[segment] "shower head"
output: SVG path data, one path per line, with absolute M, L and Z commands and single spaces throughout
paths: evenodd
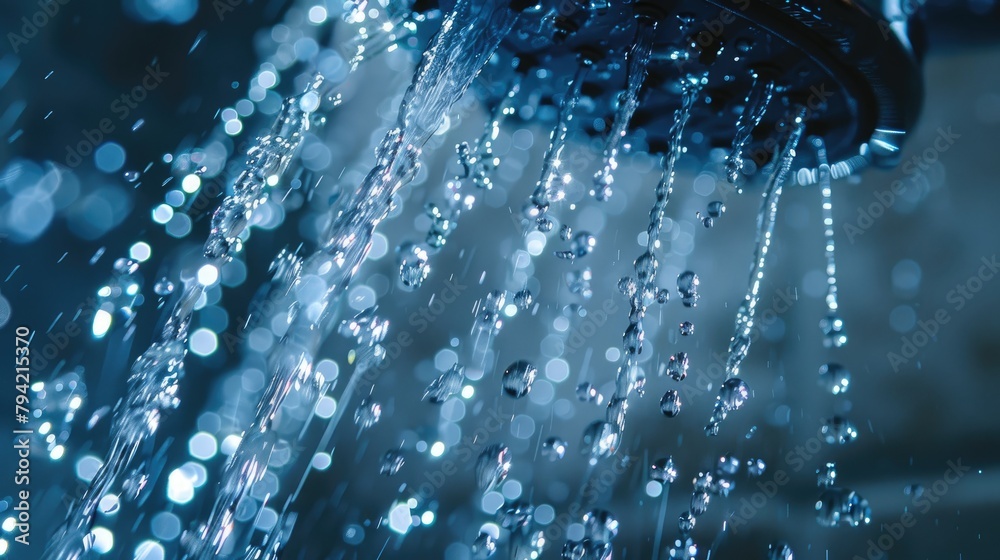
M 895 166 L 902 142 L 917 120 L 923 95 L 920 65 L 923 47 L 921 28 L 914 12 L 897 1 L 830 2 L 759 0 L 716 0 L 691 2 L 546 0 L 524 10 L 516 26 L 502 46 L 500 56 L 482 72 L 487 84 L 503 84 L 512 65 L 524 74 L 524 88 L 549 98 L 561 92 L 559 84 L 570 78 L 581 61 L 594 65 L 581 91 L 589 101 L 578 114 L 585 130 L 596 137 L 608 134 L 627 76 L 626 54 L 635 41 L 637 26 L 652 26 L 652 47 L 644 86 L 630 128 L 633 147 L 653 152 L 665 152 L 674 110 L 680 106 L 680 77 L 707 75 L 700 101 L 692 109 L 692 128 L 698 131 L 688 142 L 688 149 L 699 152 L 728 147 L 755 79 L 774 83 L 774 100 L 744 150 L 758 166 L 766 162 L 775 149 L 774 131 L 794 105 L 805 106 L 809 133 L 825 137 L 836 178 L 870 164 L 885 167 Z M 796 165 L 814 165 L 811 154 L 802 154 Z

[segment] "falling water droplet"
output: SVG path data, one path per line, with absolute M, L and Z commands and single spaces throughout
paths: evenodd
M 662 414 L 670 418 L 674 417 L 681 411 L 681 400 L 678 391 L 674 390 L 667 390 L 662 397 L 660 401 L 660 409 Z
M 824 345 L 828 348 L 839 348 L 846 344 L 848 339 L 843 320 L 837 315 L 830 314 L 823 318 L 820 322 L 820 327 L 824 335 Z
M 850 385 L 851 376 L 849 371 L 842 365 L 835 363 L 828 363 L 820 367 L 819 372 L 819 384 L 828 392 L 835 395 L 846 393 Z
M 560 229 L 559 234 L 560 239 L 564 241 L 569 241 L 572 236 L 572 229 L 569 225 L 563 224 Z
M 720 457 L 717 462 L 716 469 L 718 475 L 723 476 L 727 475 L 730 476 L 736 475 L 739 469 L 740 465 L 739 459 L 731 454 L 727 454 Z
M 506 479 L 511 465 L 511 460 L 508 448 L 501 444 L 492 444 L 484 449 L 478 457 L 476 468 L 477 482 L 481 491 L 488 492 L 496 487 Z
M 722 201 L 711 201 L 707 206 L 706 212 L 709 217 L 714 218 L 718 218 L 725 212 L 726 208 Z
M 837 476 L 836 466 L 834 462 L 829 462 L 817 469 L 817 485 L 820 487 L 832 487 L 835 485 Z
M 526 310 L 531 307 L 534 299 L 532 292 L 527 289 L 523 289 L 515 293 L 513 301 L 516 307 L 521 310 Z
M 578 385 L 576 389 L 576 395 L 581 402 L 595 402 L 599 405 L 601 404 L 603 399 L 601 394 L 600 394 L 595 386 L 588 382 L 585 382 Z
M 768 560 L 794 560 L 792 550 L 788 544 L 782 541 L 776 541 L 768 545 Z
M 397 474 L 404 464 L 405 460 L 403 455 L 399 451 L 391 450 L 385 453 L 380 464 L 380 475 L 391 476 Z
M 821 432 L 824 439 L 828 444 L 847 444 L 853 442 L 858 436 L 857 430 L 853 423 L 846 419 L 840 416 L 835 416 L 825 420 Z
M 509 365 L 502 374 L 502 386 L 505 393 L 514 398 L 519 398 L 523 397 L 529 393 L 537 374 L 537 368 L 530 362 L 523 360 L 519 360 Z
M 683 321 L 685 322 L 680 323 L 679 329 L 681 336 L 691 336 L 694 332 L 694 324 L 688 321 Z
M 475 560 L 486 560 L 493 556 L 497 549 L 497 543 L 493 536 L 483 531 L 475 540 L 472 546 L 472 558 Z
M 669 558 L 673 560 L 695 560 L 698 555 L 698 550 L 697 546 L 691 538 L 686 538 L 683 540 L 677 538 L 669 551 Z
M 682 302 L 685 307 L 696 307 L 697 302 L 700 297 L 698 293 L 698 287 L 700 282 L 698 277 L 693 271 L 686 271 L 677 276 L 677 290 L 682 299 Z
M 597 240 L 595 236 L 590 233 L 585 231 L 581 231 L 572 238 L 571 247 L 571 251 L 576 258 L 581 258 L 591 253 L 596 245 Z
M 545 440 L 542 446 L 542 455 L 554 462 L 562 459 L 565 455 L 568 445 L 563 439 L 553 435 Z
M 656 294 L 656 299 L 657 303 L 661 304 L 665 304 L 669 301 L 670 295 L 668 289 L 659 289 Z
M 680 514 L 678 521 L 678 527 L 682 535 L 690 533 L 694 528 L 696 523 L 696 519 L 691 511 L 685 511 Z
M 656 459 L 650 466 L 649 471 L 649 475 L 650 479 L 663 483 L 672 483 L 676 480 L 678 473 L 671 457 Z
M 687 352 L 678 352 L 669 358 L 666 370 L 668 375 L 675 381 L 683 381 L 687 376 L 689 365 L 689 358 Z
M 166 296 L 172 294 L 175 288 L 174 284 L 166 278 L 162 278 L 158 280 L 154 286 L 154 293 L 160 296 Z
M 766 463 L 761 459 L 749 459 L 747 462 L 747 471 L 749 475 L 754 477 L 758 477 L 763 475 L 766 469 Z
M 411 243 L 404 243 L 397 248 L 399 267 L 399 277 L 403 285 L 409 288 L 418 288 L 428 276 L 430 272 L 430 268 L 428 263 L 429 259 L 427 252 L 421 246 Z
M 437 404 L 443 403 L 453 395 L 459 393 L 465 380 L 464 367 L 456 363 L 447 371 L 439 375 L 427 388 L 423 396 L 423 400 L 427 400 L 432 403 Z
M 130 170 L 124 172 L 123 175 L 124 178 L 127 182 L 132 183 L 136 182 L 140 178 L 140 174 L 138 171 Z
M 581 451 L 589 456 L 592 461 L 612 455 L 617 449 L 620 442 L 620 435 L 612 424 L 604 421 L 594 421 L 585 429 L 582 439 Z
M 720 404 L 728 411 L 737 410 L 741 407 L 749 397 L 749 389 L 746 383 L 742 379 L 734 378 L 726 381 L 722 385 L 718 399 Z
M 583 524 L 585 537 L 595 542 L 602 543 L 610 543 L 617 535 L 619 531 L 619 523 L 617 519 L 611 512 L 601 509 L 596 509 L 586 513 L 583 517 Z
M 711 499 L 709 492 L 705 490 L 696 490 L 692 495 L 690 502 L 690 512 L 697 517 L 706 513 Z
M 359 404 L 355 412 L 354 418 L 355 424 L 363 430 L 369 429 L 379 422 L 381 418 L 382 410 L 381 404 L 368 398 L 364 398 Z

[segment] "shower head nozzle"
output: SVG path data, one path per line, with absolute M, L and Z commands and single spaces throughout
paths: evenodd
M 685 142 L 696 152 L 728 147 L 754 81 L 773 82 L 773 99 L 746 147 L 747 158 L 761 165 L 772 156 L 779 123 L 798 105 L 805 107 L 808 133 L 825 137 L 835 176 L 872 164 L 884 167 L 895 166 L 903 139 L 916 123 L 923 95 L 921 70 L 922 36 L 916 14 L 895 0 L 880 2 L 864 0 L 837 2 L 766 0 L 697 0 L 665 2 L 642 1 L 548 0 L 523 10 L 518 23 L 503 45 L 501 56 L 531 58 L 533 71 L 528 70 L 523 87 L 550 96 L 561 92 L 561 83 L 573 76 L 582 52 L 601 52 L 582 89 L 592 102 L 585 104 L 582 121 L 590 134 L 600 136 L 606 134 L 627 79 L 626 55 L 637 38 L 637 26 L 651 26 L 651 55 L 639 105 L 631 121 L 632 146 L 654 152 L 665 151 L 673 112 L 681 105 L 681 79 L 689 75 L 707 76 L 700 101 L 693 109 L 690 126 L 698 133 Z M 488 81 L 504 82 L 503 72 L 489 66 L 483 72 Z M 814 165 L 807 153 L 796 164 Z

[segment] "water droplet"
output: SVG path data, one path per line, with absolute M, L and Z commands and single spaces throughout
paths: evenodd
M 660 409 L 663 415 L 671 418 L 676 416 L 680 412 L 681 406 L 680 394 L 675 390 L 667 390 L 662 397 L 660 401 Z
M 698 288 L 700 281 L 697 275 L 691 271 L 686 271 L 677 276 L 677 290 L 682 299 L 682 304 L 686 307 L 696 307 L 698 299 L 700 299 L 698 292 Z
M 681 533 L 686 534 L 690 533 L 694 528 L 696 523 L 696 519 L 690 511 L 685 511 L 680 514 L 678 521 L 678 526 Z
M 925 489 L 919 484 L 912 484 L 904 487 L 904 494 L 910 496 L 917 498 L 923 495 Z
M 477 482 L 481 491 L 488 492 L 496 487 L 506 479 L 511 465 L 510 453 L 507 447 L 501 444 L 492 444 L 484 449 L 478 457 L 476 468 Z
M 581 231 L 572 238 L 571 247 L 570 249 L 576 258 L 581 258 L 591 253 L 596 245 L 597 240 L 595 236 L 585 231 Z
M 683 381 L 687 376 L 689 365 L 689 358 L 687 352 L 678 352 L 669 358 L 666 370 L 669 376 L 676 381 Z
M 591 282 L 593 275 L 590 268 L 585 268 L 578 271 L 571 271 L 566 273 L 565 280 L 567 286 L 572 293 L 577 294 L 588 300 L 593 294 L 591 286 Z
M 842 365 L 835 363 L 823 364 L 819 370 L 819 383 L 826 391 L 836 395 L 844 393 L 849 389 L 851 376 L 850 372 Z
M 585 429 L 582 439 L 581 451 L 589 456 L 592 461 L 610 456 L 616 451 L 620 442 L 620 435 L 612 424 L 604 421 L 594 421 Z
M 531 291 L 526 289 L 523 289 L 515 293 L 513 301 L 516 306 L 521 310 L 526 310 L 533 304 L 533 295 Z
M 862 525 L 868 525 L 871 520 L 871 509 L 867 500 L 859 495 L 855 492 L 851 492 L 848 501 L 848 508 L 845 516 L 845 520 L 850 526 L 855 527 Z
M 592 384 L 588 382 L 585 382 L 578 385 L 576 389 L 576 395 L 581 402 L 596 402 L 599 406 L 603 400 L 602 396 Z
M 724 382 L 721 387 L 718 399 L 718 404 L 728 411 L 738 410 L 746 401 L 749 397 L 749 389 L 746 383 L 740 378 L 732 378 Z
M 693 515 L 698 516 L 702 515 L 707 512 L 708 506 L 710 502 L 710 495 L 708 491 L 702 490 L 696 490 L 692 495 L 690 502 L 690 511 Z
M 671 457 L 656 459 L 649 467 L 649 475 L 650 479 L 663 483 L 672 483 L 676 480 L 678 473 Z
M 669 558 L 672 560 L 696 560 L 698 554 L 698 550 L 697 546 L 691 538 L 685 538 L 683 541 L 677 538 L 669 551 Z
M 564 457 L 568 446 L 564 440 L 556 436 L 552 436 L 545 440 L 542 446 L 542 455 L 553 462 L 560 460 Z
M 846 419 L 840 416 L 835 416 L 825 420 L 821 432 L 826 442 L 830 444 L 845 444 L 853 442 L 858 436 L 857 430 L 853 423 Z
M 817 521 L 820 525 L 828 527 L 834 527 L 838 525 L 841 519 L 841 516 L 847 507 L 844 494 L 840 489 L 830 488 L 822 492 L 815 506 L 817 513 Z
M 618 288 L 621 293 L 630 299 L 635 296 L 638 290 L 638 285 L 635 279 L 631 277 L 622 277 L 618 283 Z
M 747 471 L 750 476 L 757 477 L 763 475 L 766 469 L 766 463 L 761 459 L 749 459 L 747 462 Z
M 529 362 L 524 360 L 519 360 L 509 365 L 503 373 L 502 378 L 502 386 L 505 393 L 514 398 L 521 398 L 528 394 L 535 379 L 537 374 L 537 368 Z
M 793 560 L 793 552 L 789 545 L 782 541 L 776 541 L 768 545 L 768 560 Z
M 836 465 L 832 462 L 827 462 L 824 466 L 817 469 L 817 485 L 820 487 L 833 487 L 835 484 L 837 476 Z
M 568 225 L 563 224 L 561 227 L 559 232 L 559 236 L 561 240 L 566 241 L 570 240 L 572 236 L 572 228 Z
M 175 288 L 174 284 L 166 278 L 161 278 L 154 286 L 154 291 L 157 295 L 162 296 L 166 296 L 172 294 Z
M 130 170 L 124 172 L 123 175 L 124 178 L 127 182 L 132 183 L 136 182 L 140 178 L 140 174 L 138 171 Z
M 355 424 L 363 430 L 370 428 L 379 422 L 382 412 L 381 404 L 368 398 L 364 398 L 359 404 L 354 416 Z
M 497 549 L 497 544 L 493 536 L 487 533 L 483 532 L 474 540 L 472 547 L 472 558 L 475 560 L 486 560 L 494 555 Z
M 380 475 L 391 476 L 397 474 L 404 464 L 405 460 L 401 452 L 392 450 L 386 452 L 382 459 L 380 466 Z
M 509 506 L 501 511 L 499 515 L 502 527 L 514 531 L 531 523 L 534 512 L 534 507 L 526 502 L 520 501 L 515 501 Z
M 691 336 L 694 332 L 694 326 L 690 321 L 685 321 L 680 324 L 679 328 L 681 336 Z
M 619 523 L 615 516 L 609 511 L 601 509 L 596 509 L 589 512 L 583 516 L 584 533 L 587 538 L 595 542 L 602 543 L 609 543 L 617 536 L 619 529 Z
M 848 338 L 846 332 L 843 319 L 836 315 L 829 315 L 820 321 L 820 327 L 824 335 L 824 345 L 829 348 L 833 347 L 838 348 L 844 346 L 847 342 Z
M 464 367 L 456 363 L 447 371 L 439 375 L 427 388 L 423 396 L 423 400 L 427 400 L 432 403 L 437 404 L 443 403 L 451 396 L 459 393 L 465 380 Z
M 428 252 L 420 246 L 412 243 L 403 243 L 397 249 L 397 254 L 399 266 L 399 278 L 404 286 L 415 289 L 419 287 L 428 276 L 430 272 Z
M 713 201 L 708 204 L 706 212 L 709 217 L 714 218 L 718 218 L 726 211 L 726 207 L 722 201 Z
M 727 454 L 720 457 L 717 462 L 716 469 L 720 476 L 725 475 L 731 476 L 736 475 L 740 467 L 740 463 L 739 459 L 731 454 Z
M 706 492 L 711 490 L 714 483 L 714 477 L 710 472 L 700 471 L 693 481 L 694 492 Z

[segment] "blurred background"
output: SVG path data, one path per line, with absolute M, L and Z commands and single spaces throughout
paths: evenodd
M 786 188 L 761 306 L 759 335 L 742 370 L 754 397 L 711 439 L 702 433 L 721 379 L 718 375 L 750 263 L 760 185 L 741 195 L 722 187 L 707 162 L 685 154 L 665 227 L 660 278 L 697 271 L 702 299 L 694 310 L 673 302 L 649 309 L 643 358 L 646 396 L 632 402 L 627 434 L 615 458 L 591 468 L 580 454 L 580 434 L 605 408 L 577 399 L 576 386 L 590 381 L 605 398 L 611 395 L 629 306 L 615 287 L 638 254 L 659 171 L 658 159 L 639 152 L 623 159 L 611 202 L 578 210 L 571 225 L 597 236 L 595 251 L 571 264 L 548 256 L 567 245 L 552 235 L 534 264 L 531 288 L 538 306 L 508 319 L 480 384 L 442 407 L 420 401 L 427 384 L 457 359 L 456 342 L 468 336 L 475 307 L 492 288 L 513 290 L 524 231 L 516 217 L 537 176 L 549 128 L 518 119 L 505 124 L 495 142 L 497 184 L 462 221 L 417 292 L 399 285 L 396 246 L 423 238 L 429 223 L 423 203 L 443 200 L 445 182 L 458 172 L 454 144 L 480 136 L 489 105 L 472 90 L 424 151 L 423 166 L 382 227 L 346 302 L 355 313 L 373 304 L 389 323 L 389 364 L 368 387 L 382 407 L 382 421 L 365 432 L 346 424 L 315 457 L 311 455 L 351 370 L 353 342 L 335 333 L 323 347 L 321 369 L 336 381 L 314 423 L 279 455 L 314 466 L 292 509 L 298 513 L 285 558 L 471 558 L 469 546 L 503 500 L 531 502 L 540 530 L 553 526 L 543 557 L 553 559 L 581 520 L 558 521 L 576 503 L 613 512 L 620 524 L 615 557 L 653 558 L 677 538 L 676 517 L 689 507 L 691 479 L 727 453 L 768 465 L 757 479 L 742 470 L 728 499 L 717 495 L 691 534 L 705 558 L 766 558 L 769 544 L 785 540 L 800 558 L 994 559 L 1000 544 L 1000 429 L 995 402 L 1000 393 L 996 208 L 1000 206 L 995 153 L 1000 129 L 1000 11 L 991 0 L 926 4 L 925 99 L 920 123 L 903 148 L 902 165 L 833 183 L 840 307 L 850 341 L 843 348 L 825 349 L 819 323 L 827 311 L 820 194 L 816 186 Z M 36 558 L 107 452 L 110 413 L 123 392 L 128 366 L 153 338 L 174 285 L 193 275 L 210 216 L 251 141 L 271 124 L 283 98 L 302 91 L 312 67 L 337 84 L 348 76 L 341 46 L 354 32 L 334 2 L 147 0 L 95 3 L 69 1 L 6 6 L 0 25 L 7 40 L 0 52 L 0 324 L 8 341 L 19 324 L 35 330 L 35 421 L 51 426 L 33 442 L 31 547 L 14 543 L 15 523 L 3 520 L 0 551 L 11 558 Z M 275 337 L 252 304 L 278 251 L 314 248 L 325 210 L 372 167 L 374 145 L 394 117 L 423 42 L 413 39 L 363 65 L 340 89 L 346 102 L 307 135 L 288 182 L 276 185 L 238 259 L 226 267 L 195 315 L 179 410 L 164 420 L 153 448 L 148 489 L 137 503 L 110 497 L 95 521 L 95 554 L 112 558 L 174 558 L 183 554 L 180 534 L 207 516 L 226 456 L 252 418 L 264 381 L 262 358 L 251 352 L 269 348 Z M 816 470 L 835 461 L 838 484 L 866 497 L 872 509 L 870 525 L 827 528 L 816 522 Z M 494 440 L 509 446 L 514 462 L 500 496 L 483 497 L 475 486 L 474 456 Z M 93 321 L 117 258 L 140 260 L 136 293 L 123 295 L 108 326 Z M 658 398 L 677 383 L 658 373 L 671 353 L 691 355 L 681 415 L 665 419 Z M 286 493 L 299 481 L 274 478 L 241 511 L 242 520 L 263 534 L 278 522 L 268 496 Z M 538 365 L 539 377 L 528 398 L 512 400 L 500 392 L 500 371 L 521 358 Z M 603 143 L 573 128 L 571 172 L 588 182 Z M 841 446 L 815 441 L 823 421 L 837 414 L 857 426 L 857 440 Z M 834 397 L 818 385 L 819 368 L 839 362 L 852 373 L 849 392 Z M 649 483 L 648 464 L 669 454 L 681 473 L 668 490 Z M 379 474 L 382 456 L 400 448 L 407 461 L 393 478 Z M 567 457 L 552 463 L 539 450 L 552 435 L 568 442 Z M 0 498 L 10 495 L 14 453 L 3 450 Z M 708 230 L 695 215 L 719 199 L 727 210 Z M 399 503 L 407 504 L 415 524 L 404 532 L 388 518 Z M 565 277 L 590 268 L 590 298 Z M 569 188 L 568 202 L 585 198 L 583 184 Z M 695 333 L 679 337 L 680 321 L 694 322 Z M 11 497 L 0 503 L 0 520 L 13 510 Z M 13 373 L 1 389 L 13 403 Z M 758 502 L 770 481 L 780 489 Z M 553 111 L 552 100 L 542 99 L 538 111 Z M 344 404 L 351 419 L 360 398 Z M 41 9 L 46 25 L 31 23 Z

